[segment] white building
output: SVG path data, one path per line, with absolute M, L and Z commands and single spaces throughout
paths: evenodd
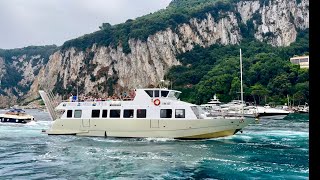
M 299 56 L 291 58 L 290 57 L 290 62 L 294 64 L 300 65 L 300 68 L 309 68 L 309 56 Z

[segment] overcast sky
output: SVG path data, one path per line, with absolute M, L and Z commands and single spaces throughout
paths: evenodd
M 128 19 L 133 19 L 156 11 L 160 9 L 164 9 L 172 0 L 0 0 L 0 49 L 8 49 L 25 47 L 31 45 L 50 45 L 55 44 L 59 46 L 61 45 L 67 40 L 71 39 L 99 30 L 99 27 L 102 23 L 107 22 L 113 25 L 124 22 Z

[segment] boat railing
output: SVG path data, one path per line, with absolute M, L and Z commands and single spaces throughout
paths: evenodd
M 97 98 L 99 99 L 94 99 L 78 100 L 71 100 L 73 101 L 67 100 L 62 100 L 61 102 L 67 103 L 68 102 L 109 102 L 114 101 L 112 102 L 116 101 L 120 101 L 118 102 L 125 101 L 132 101 L 135 99 L 133 98 L 127 98 L 111 99 L 101 99 Z
M 15 115 L 19 116 L 26 115 L 26 113 L 22 112 L 6 112 L 5 114 L 11 115 Z

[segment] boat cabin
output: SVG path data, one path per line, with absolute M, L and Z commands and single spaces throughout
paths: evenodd
M 173 90 L 169 90 L 165 88 L 152 88 L 148 89 L 135 89 L 135 96 L 132 100 L 128 101 L 121 100 L 103 101 L 96 101 L 74 102 L 63 102 L 58 106 L 57 106 L 56 110 L 60 110 L 62 114 L 61 119 L 113 119 L 117 118 L 122 119 L 128 119 L 132 118 L 137 119 L 141 118 L 142 119 L 181 119 L 200 118 L 200 113 L 201 109 L 196 105 L 181 101 L 178 98 L 181 93 L 180 91 Z

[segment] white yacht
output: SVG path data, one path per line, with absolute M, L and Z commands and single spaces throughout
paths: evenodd
M 0 122 L 5 123 L 21 123 L 23 124 L 28 123 L 32 121 L 35 121 L 34 117 L 31 115 L 27 114 L 24 110 L 20 109 L 12 108 L 14 109 L 11 109 L 5 113 L 4 114 L 0 114 Z
M 297 110 L 298 113 L 309 113 L 309 107 L 308 103 L 305 103 L 305 105 L 298 105 Z
M 135 89 L 135 95 L 132 99 L 126 100 L 97 101 L 75 102 L 62 102 L 53 107 L 52 94 L 41 90 L 39 92 L 46 105 L 49 113 L 54 121 L 52 127 L 43 131 L 49 135 L 67 135 L 90 136 L 117 137 L 142 137 L 163 138 L 186 139 L 204 139 L 220 137 L 232 135 L 240 131 L 250 123 L 254 123 L 254 118 L 246 118 L 243 116 L 219 116 L 210 117 L 206 116 L 203 110 L 197 105 L 181 101 L 178 98 L 181 92 L 164 88 L 146 88 L 144 89 Z M 61 115 L 57 114 L 61 110 Z
M 243 113 L 245 117 L 251 117 L 258 118 L 260 117 L 258 112 L 254 106 L 248 106 L 240 100 L 231 100 L 233 101 L 223 104 L 220 105 L 222 111 L 227 113 L 230 114 L 241 114 Z
M 208 111 L 220 109 L 219 105 L 222 103 L 220 101 L 217 97 L 215 93 L 212 99 L 210 99 L 210 101 L 205 104 L 202 104 L 200 105 L 202 109 Z
M 265 106 L 252 106 L 253 109 L 256 109 L 257 114 L 258 112 L 258 117 L 261 119 L 274 119 L 276 120 L 283 119 L 292 112 L 282 109 L 274 108 L 270 107 L 267 103 Z
M 220 106 L 222 111 L 231 114 L 240 114 L 242 110 L 244 114 L 244 116 L 248 117 L 252 116 L 259 119 L 282 119 L 286 117 L 287 115 L 291 113 L 291 111 L 283 109 L 275 108 L 274 108 L 267 104 L 264 106 L 254 106 L 252 105 L 248 106 L 244 102 L 242 106 L 241 100 L 234 100 L 230 102 L 225 104 L 221 104 Z M 243 109 L 242 107 L 243 105 Z
M 213 105 L 217 105 L 221 104 L 220 100 L 219 100 L 216 95 L 215 93 L 213 97 L 207 104 Z

